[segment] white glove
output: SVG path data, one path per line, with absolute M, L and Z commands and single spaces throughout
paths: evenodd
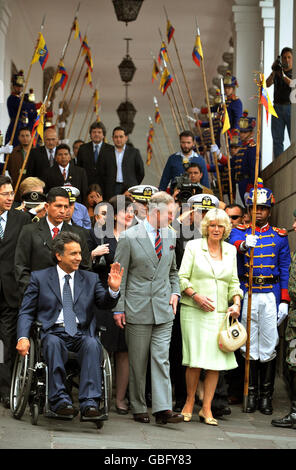
M 284 321 L 288 314 L 288 304 L 286 303 L 280 303 L 279 306 L 277 317 L 278 321 L 277 322 L 277 326 L 278 326 Z
M 217 157 L 218 161 L 219 160 L 222 158 L 222 154 L 219 148 L 216 144 L 214 144 L 210 146 L 210 149 L 211 153 L 216 153 Z
M 5 154 L 11 154 L 13 150 L 13 146 L 8 144 L 7 145 L 0 147 L 0 153 Z
M 246 236 L 245 244 L 246 248 L 253 248 L 255 247 L 257 243 L 258 237 L 257 235 L 251 235 L 251 234 Z

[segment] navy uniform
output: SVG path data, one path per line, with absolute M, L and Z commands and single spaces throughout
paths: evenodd
M 239 121 L 243 114 L 243 107 L 242 102 L 233 92 L 231 95 L 226 97 L 226 105 L 230 123 L 230 133 L 232 133 L 234 129 L 239 129 Z M 236 77 L 231 75 L 231 71 L 228 71 L 225 76 L 223 82 L 224 84 L 224 88 L 228 87 L 232 87 L 235 92 L 235 88 L 239 86 L 238 85 Z
M 288 239 L 286 230 L 271 226 L 267 223 L 264 227 L 256 227 L 254 245 L 254 262 L 251 319 L 250 354 L 250 374 L 247 412 L 253 412 L 257 409 L 258 393 L 258 379 L 260 371 L 260 396 L 259 409 L 263 414 L 272 414 L 272 397 L 275 377 L 276 347 L 279 339 L 277 327 L 279 323 L 287 315 L 289 298 L 288 289 L 290 254 Z M 250 251 L 246 243 L 247 238 L 251 235 L 252 229 L 250 225 L 239 225 L 231 231 L 230 242 L 236 246 L 239 253 L 244 254 L 245 281 L 244 286 L 244 300 L 242 312 L 242 323 L 246 326 L 247 318 L 248 294 L 250 258 Z M 258 190 L 257 205 L 271 208 L 274 203 L 274 198 L 270 189 L 264 188 L 258 184 Z M 252 189 L 247 200 L 247 206 L 252 208 L 254 188 Z M 244 347 L 241 352 L 246 352 Z
M 7 100 L 7 108 L 10 120 L 10 123 L 7 129 L 5 139 L 5 143 L 9 142 L 11 138 L 13 130 L 21 99 L 21 92 L 23 87 L 24 81 L 23 71 L 21 71 L 17 74 L 13 75 L 12 82 L 13 90 L 11 94 Z M 33 97 L 33 93 L 25 95 L 19 117 L 14 138 L 12 143 L 14 147 L 15 146 L 19 145 L 18 136 L 19 130 L 23 127 L 28 127 L 32 132 L 33 125 L 37 117 L 36 108 L 34 102 L 31 101 Z
M 147 214 L 147 209 L 149 200 L 154 194 L 158 192 L 158 188 L 151 185 L 137 185 L 132 187 L 128 188 L 128 192 L 134 201 L 135 203 L 135 218 L 138 223 L 145 219 Z
M 248 117 L 247 112 L 245 112 L 243 117 L 239 119 L 239 131 L 252 134 L 240 142 L 238 139 L 239 150 L 231 158 L 231 172 L 233 192 L 235 195 L 235 199 L 237 203 L 244 205 L 249 192 L 254 187 L 256 158 L 256 143 L 253 136 L 253 132 L 256 125 L 256 118 L 252 117 Z M 219 163 L 227 167 L 227 157 L 221 155 Z M 225 176 L 227 172 L 227 168 L 223 172 L 223 181 L 225 182 Z M 236 137 L 237 133 L 233 133 L 233 138 Z M 258 158 L 261 159 L 261 153 Z M 259 168 L 260 166 L 260 160 L 259 162 Z

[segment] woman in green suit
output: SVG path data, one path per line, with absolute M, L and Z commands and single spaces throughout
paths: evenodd
M 195 395 L 201 370 L 206 369 L 203 405 L 199 415 L 201 420 L 207 424 L 216 425 L 219 423 L 212 417 L 211 404 L 216 388 L 220 370 L 228 370 L 237 367 L 234 353 L 223 353 L 218 346 L 218 334 L 226 312 L 230 312 L 231 317 L 238 318 L 240 313 L 240 303 L 242 295 L 237 274 L 236 248 L 223 240 L 228 237 L 231 230 L 230 219 L 222 209 L 211 209 L 204 217 L 202 223 L 202 238 L 188 242 L 185 251 L 179 273 L 180 283 L 182 295 L 181 300 L 181 321 L 183 356 L 183 365 L 187 366 L 186 373 L 187 399 L 182 412 L 185 421 L 190 421 L 195 401 Z

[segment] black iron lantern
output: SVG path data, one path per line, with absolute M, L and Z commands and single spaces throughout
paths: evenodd
M 121 126 L 125 128 L 127 134 L 131 133 L 134 127 L 134 123 L 133 121 L 137 111 L 132 102 L 128 100 L 128 85 L 127 83 L 125 84 L 126 90 L 126 97 L 125 101 L 121 103 L 117 109 L 117 113 L 119 117 L 120 123 Z
M 114 7 L 116 15 L 118 21 L 122 21 L 126 23 L 127 26 L 128 22 L 135 21 L 137 18 L 138 14 L 143 2 L 143 0 L 112 0 Z
M 132 81 L 134 75 L 136 70 L 136 68 L 129 54 L 129 42 L 132 38 L 124 38 L 127 42 L 127 51 L 126 55 L 123 59 L 119 66 L 118 65 L 120 76 L 122 81 L 126 83 Z

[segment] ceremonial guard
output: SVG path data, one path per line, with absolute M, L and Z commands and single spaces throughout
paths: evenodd
M 239 129 L 239 121 L 242 116 L 243 112 L 243 108 L 242 101 L 237 97 L 235 93 L 235 89 L 238 85 L 236 77 L 232 75 L 230 71 L 228 71 L 225 76 L 223 80 L 226 98 L 226 105 L 230 123 L 230 133 L 232 133 L 234 129 Z
M 230 242 L 236 246 L 239 253 L 244 254 L 245 279 L 244 286 L 245 294 L 242 313 L 242 323 L 246 325 L 247 317 L 250 257 L 250 248 L 254 247 L 254 267 L 252 285 L 251 330 L 250 339 L 250 370 L 247 412 L 252 413 L 258 408 L 263 414 L 272 414 L 272 399 L 275 376 L 276 348 L 279 339 L 277 327 L 287 316 L 289 299 L 288 288 L 290 257 L 289 245 L 286 230 L 270 226 L 268 221 L 271 213 L 271 208 L 275 202 L 271 189 L 263 188 L 263 184 L 259 182 L 258 187 L 256 213 L 256 226 L 255 235 L 252 235 L 252 225 L 239 225 L 231 231 Z M 254 189 L 251 189 L 247 202 L 248 210 L 252 210 L 254 194 Z M 257 389 L 260 376 L 260 393 Z M 245 346 L 241 352 L 245 353 Z
M 7 130 L 5 138 L 5 143 L 9 142 L 11 138 L 21 99 L 21 95 L 23 88 L 24 82 L 24 78 L 23 71 L 21 71 L 13 76 L 12 81 L 12 91 L 11 95 L 7 98 L 7 106 L 8 112 L 10 119 L 10 123 Z M 34 97 L 33 90 L 30 90 L 30 94 L 26 94 L 24 98 L 16 129 L 16 130 L 12 144 L 15 146 L 19 145 L 18 136 L 19 130 L 23 127 L 28 127 L 31 131 L 33 127 L 34 122 L 37 116 L 36 109 L 34 102 Z

